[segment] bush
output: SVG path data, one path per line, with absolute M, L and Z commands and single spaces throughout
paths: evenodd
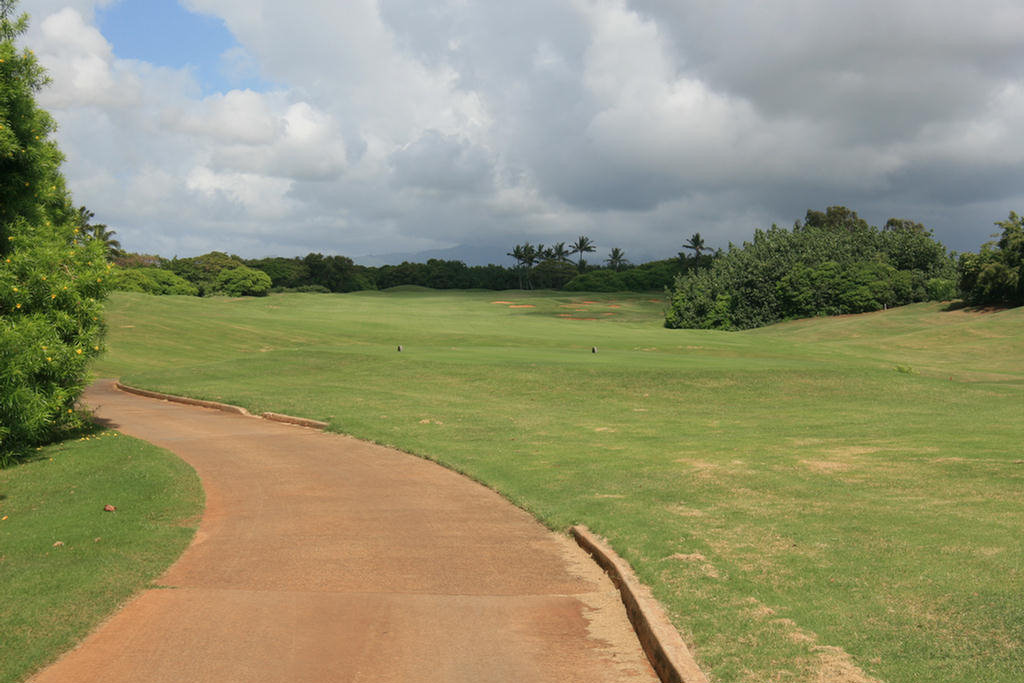
M 265 272 L 244 266 L 222 270 L 217 277 L 214 286 L 214 293 L 237 297 L 244 296 L 265 296 L 269 293 L 272 286 L 271 278 Z
M 957 284 L 955 280 L 944 278 L 933 278 L 926 281 L 925 285 L 928 301 L 948 301 L 957 297 L 958 291 Z
M 31 447 L 54 438 L 61 430 L 81 426 L 73 407 L 85 384 L 87 362 L 101 352 L 103 327 L 99 302 L 105 294 L 107 269 L 103 244 L 97 241 L 77 239 L 76 230 L 70 223 L 60 227 L 33 228 L 23 221 L 17 221 L 8 235 L 11 248 L 0 271 L 0 466 L 5 465 Z
M 114 268 L 111 272 L 111 288 L 116 290 L 138 292 L 156 295 L 176 295 L 197 296 L 199 292 L 197 287 L 174 273 L 160 268 L 142 267 L 143 268 L 124 269 Z
M 218 277 L 222 271 L 245 266 L 244 262 L 239 257 L 221 252 L 214 251 L 199 256 L 187 258 L 175 258 L 168 262 L 166 267 L 177 275 L 190 282 L 198 288 L 200 296 L 210 295 L 216 291 Z
M 748 329 L 792 318 L 865 312 L 934 298 L 945 298 L 955 265 L 944 247 L 920 224 L 892 218 L 881 232 L 858 217 L 856 213 L 844 207 L 829 207 L 826 212 L 808 211 L 803 226 L 798 222 L 791 231 L 775 226 L 768 230 L 756 230 L 752 241 L 739 246 L 731 245 L 726 253 L 716 257 L 709 269 L 694 271 L 676 278 L 665 324 L 669 327 Z

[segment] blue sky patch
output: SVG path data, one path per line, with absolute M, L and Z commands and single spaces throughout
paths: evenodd
M 267 90 L 269 86 L 250 68 L 245 68 L 245 59 L 224 60 L 224 53 L 240 46 L 221 18 L 190 12 L 175 0 L 121 0 L 106 8 L 96 9 L 96 21 L 99 29 L 113 47 L 114 53 L 118 58 L 139 60 L 166 67 L 191 69 L 204 94 L 247 88 L 259 91 Z

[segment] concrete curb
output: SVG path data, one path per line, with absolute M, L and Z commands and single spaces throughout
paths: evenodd
M 228 404 L 179 396 L 132 387 L 124 384 L 119 381 L 115 381 L 115 387 L 120 390 L 141 396 L 212 409 L 252 417 L 261 417 L 268 420 L 321 430 L 327 429 L 328 423 L 310 419 L 269 412 L 265 412 L 258 416 L 252 414 L 244 408 Z
M 269 420 L 292 424 L 305 427 L 322 430 L 327 429 L 328 423 L 311 419 L 286 415 L 272 412 L 263 412 L 260 417 Z
M 698 666 L 678 632 L 670 622 L 659 604 L 655 601 L 648 588 L 639 582 L 629 565 L 601 540 L 582 525 L 576 525 L 569 530 L 577 542 L 605 570 L 619 590 L 629 618 L 640 642 L 653 668 L 663 683 L 708 683 L 708 679 Z

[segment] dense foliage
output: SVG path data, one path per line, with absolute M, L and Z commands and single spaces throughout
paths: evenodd
M 594 270 L 579 274 L 566 284 L 564 289 L 568 291 L 598 291 L 602 292 L 629 291 L 639 292 L 646 291 L 662 291 L 671 286 L 678 275 L 709 266 L 714 258 L 708 255 L 689 258 L 681 254 L 679 258 L 654 261 L 622 270 L 606 269 Z
M 165 267 L 181 278 L 193 284 L 197 289 L 200 296 L 211 295 L 216 291 L 218 278 L 221 271 L 246 266 L 245 262 L 239 257 L 221 252 L 215 251 L 200 256 L 185 258 L 174 258 L 167 262 Z
M 829 207 L 826 212 L 808 211 L 803 225 L 798 222 L 791 231 L 774 225 L 768 230 L 757 230 L 752 241 L 739 246 L 732 245 L 709 268 L 682 275 L 674 284 L 670 309 L 666 316 L 666 326 L 677 328 L 742 329 L 757 327 L 792 318 L 865 312 L 949 295 L 953 292 L 955 272 L 953 259 L 921 224 L 892 218 L 882 230 L 869 225 L 846 207 Z
M 962 254 L 958 263 L 959 285 L 965 301 L 973 305 L 1000 305 L 1017 306 L 1024 305 L 1024 218 L 1011 211 L 1007 220 L 995 223 L 1003 229 L 997 241 L 985 243 L 978 254 L 970 253 Z
M 180 295 L 197 296 L 199 292 L 198 287 L 169 270 L 153 267 L 139 267 L 130 269 L 116 268 L 111 272 L 111 287 L 118 290 L 139 292 L 158 295 Z
M 107 286 L 106 244 L 81 231 L 78 213 L 73 208 L 59 170 L 62 157 L 55 143 L 49 137 L 56 127 L 51 117 L 35 104 L 35 94 L 46 82 L 45 73 L 29 50 L 17 51 L 13 40 L 27 28 L 27 15 L 12 20 L 14 1 L 0 0 L 0 259 L 0 466 L 32 446 L 50 439 L 63 428 L 79 424 L 73 406 L 84 385 L 87 361 L 101 350 L 102 327 L 100 304 Z
M 262 271 L 244 265 L 233 268 L 227 268 L 220 271 L 214 284 L 214 292 L 236 297 L 243 296 L 266 296 L 270 291 L 272 284 L 270 277 Z

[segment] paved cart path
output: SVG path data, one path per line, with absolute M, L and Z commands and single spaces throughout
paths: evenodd
M 166 573 L 63 658 L 31 680 L 37 683 L 285 682 L 550 682 L 657 681 L 628 623 L 616 590 L 581 550 L 493 492 L 435 464 L 399 452 L 346 437 L 259 419 L 130 395 L 103 380 L 88 389 L 83 400 L 112 427 L 175 452 L 197 470 L 206 492 L 207 506 L 194 543 Z

